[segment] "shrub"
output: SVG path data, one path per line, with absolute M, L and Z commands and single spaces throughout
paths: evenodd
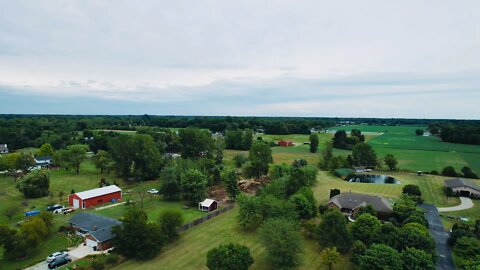
M 448 166 L 446 167 L 442 170 L 441 175 L 446 176 L 453 177 L 457 177 L 458 175 L 458 174 L 452 166 Z
M 119 255 L 114 253 L 112 253 L 108 255 L 105 262 L 108 264 L 112 265 L 117 263 L 119 259 Z
M 105 269 L 105 264 L 96 260 L 95 260 L 91 262 L 91 268 L 94 270 L 101 270 Z

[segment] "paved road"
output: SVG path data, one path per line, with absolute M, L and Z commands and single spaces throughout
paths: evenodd
M 451 250 L 447 243 L 449 237 L 449 233 L 445 229 L 442 223 L 437 209 L 434 205 L 430 204 L 424 204 L 420 206 L 426 210 L 427 210 L 425 216 L 428 221 L 429 229 L 430 233 L 433 237 L 435 241 L 437 254 L 438 256 L 436 266 L 436 270 L 454 270 L 455 268 L 452 257 Z
M 439 212 L 445 212 L 456 211 L 465 210 L 473 207 L 474 206 L 473 202 L 470 198 L 466 197 L 460 197 L 461 203 L 462 204 L 452 207 L 437 208 Z

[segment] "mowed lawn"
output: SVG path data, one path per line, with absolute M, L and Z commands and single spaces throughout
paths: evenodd
M 320 171 L 319 172 L 317 185 L 313 188 L 316 199 L 321 203 L 325 202 L 329 199 L 330 189 L 340 189 L 341 192 L 354 192 L 374 195 L 378 195 L 393 199 L 399 198 L 402 193 L 402 188 L 407 184 L 412 184 L 419 185 L 426 203 L 432 203 L 439 207 L 446 206 L 451 206 L 458 205 L 460 202 L 458 198 L 451 198 L 447 199 L 443 192 L 444 181 L 446 177 L 426 175 L 418 176 L 415 174 L 399 172 L 374 172 L 380 174 L 386 174 L 396 178 L 402 183 L 400 184 L 379 184 L 357 183 L 351 183 L 338 178 L 328 172 Z
M 238 207 L 185 232 L 181 236 L 177 241 L 166 246 L 157 257 L 148 261 L 142 261 L 130 260 L 114 268 L 115 270 L 130 269 L 142 269 L 146 270 L 161 269 L 207 269 L 206 264 L 206 255 L 209 249 L 218 245 L 233 242 L 242 244 L 248 246 L 255 261 L 250 269 L 270 269 L 266 261 L 266 252 L 262 245 L 258 236 L 255 232 L 244 232 L 237 223 Z M 315 241 L 309 240 L 304 240 L 304 252 L 302 260 L 302 265 L 296 269 L 323 269 L 321 263 L 320 256 L 321 248 Z M 343 256 L 340 261 L 335 267 L 335 269 L 353 269 L 349 261 L 347 256 Z

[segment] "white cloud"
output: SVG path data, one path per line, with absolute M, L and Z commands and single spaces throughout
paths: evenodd
M 190 102 L 221 99 L 223 108 L 199 109 L 198 114 L 214 114 L 219 110 L 224 114 L 240 113 L 242 108 L 234 109 L 238 100 L 253 100 L 259 105 L 246 114 L 325 114 L 324 108 L 332 115 L 343 114 L 339 107 L 350 108 L 350 115 L 365 114 L 375 117 L 376 110 L 369 109 L 378 97 L 401 96 L 442 99 L 435 103 L 421 103 L 421 116 L 437 117 L 442 113 L 436 104 L 472 102 L 454 92 L 459 89 L 467 97 L 474 97 L 479 85 L 480 65 L 480 2 L 471 0 L 456 2 L 441 0 L 388 2 L 379 0 L 361 1 L 142 1 L 123 0 L 97 1 L 93 0 L 51 1 L 0 1 L 0 85 L 10 88 L 12 92 L 25 91 L 48 96 L 89 97 L 120 101 L 151 102 L 176 102 L 195 108 Z M 410 106 L 420 106 L 416 103 L 399 102 L 384 109 L 393 116 L 411 113 Z M 276 93 L 288 96 L 288 100 L 278 100 Z M 473 108 L 469 115 L 474 118 L 480 111 Z

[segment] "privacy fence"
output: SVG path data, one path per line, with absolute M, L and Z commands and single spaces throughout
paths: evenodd
M 212 212 L 207 215 L 193 221 L 187 224 L 180 226 L 177 230 L 178 233 L 181 233 L 206 221 L 217 216 L 226 212 L 234 208 L 234 204 L 230 204 L 225 207 L 221 209 L 215 210 L 217 211 Z

